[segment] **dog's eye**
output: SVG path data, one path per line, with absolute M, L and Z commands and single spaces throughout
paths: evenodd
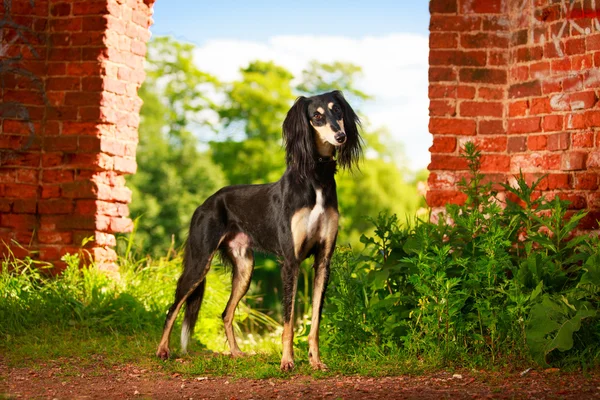
M 339 114 L 341 114 L 341 110 L 339 106 L 338 105 L 334 105 L 332 109 L 334 113 Z
M 316 121 L 320 121 L 323 117 L 320 113 L 314 113 L 313 117 Z

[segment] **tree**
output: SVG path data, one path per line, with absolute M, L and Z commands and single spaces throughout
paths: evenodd
M 294 98 L 291 86 L 293 75 L 285 69 L 271 62 L 253 61 L 248 67 L 241 69 L 242 80 L 233 82 L 226 91 L 226 102 L 219 112 L 225 131 L 220 140 L 210 142 L 214 162 L 220 165 L 231 184 L 241 184 L 270 182 L 278 180 L 285 169 L 285 160 L 281 142 L 281 125 Z
M 219 167 L 213 163 L 210 152 L 199 150 L 199 141 L 192 131 L 208 124 L 202 113 L 215 107 L 207 94 L 219 87 L 219 82 L 213 77 L 198 70 L 193 63 L 192 45 L 180 43 L 167 37 L 160 37 L 149 42 L 147 77 L 139 92 L 144 103 L 142 108 L 139 132 L 140 140 L 137 153 L 138 173 L 128 178 L 128 186 L 134 191 L 130 208 L 133 219 L 139 217 L 136 241 L 143 252 L 157 255 L 165 252 L 173 239 L 176 246 L 182 245 L 193 211 L 207 197 L 226 183 L 225 176 Z

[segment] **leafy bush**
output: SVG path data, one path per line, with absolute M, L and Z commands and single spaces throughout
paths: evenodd
M 375 235 L 361 238 L 367 247 L 367 253 L 351 260 L 352 254 L 341 252 L 334 260 L 325 321 L 329 347 L 348 346 L 358 349 L 373 346 L 383 351 L 402 349 L 414 355 L 428 355 L 445 360 L 465 359 L 496 362 L 501 358 L 507 362 L 532 359 L 541 365 L 568 363 L 575 360 L 584 364 L 598 362 L 600 331 L 600 241 L 597 236 L 573 236 L 578 223 L 587 213 L 568 211 L 568 202 L 557 197 L 547 200 L 535 190 L 543 177 L 529 185 L 523 175 L 516 177 L 516 186 L 502 185 L 509 194 L 503 207 L 491 185 L 479 171 L 479 151 L 469 142 L 463 151 L 471 172 L 471 179 L 461 181 L 461 189 L 468 196 L 465 205 L 448 205 L 436 222 L 416 220 L 413 227 L 400 225 L 396 217 L 382 214 L 374 221 Z

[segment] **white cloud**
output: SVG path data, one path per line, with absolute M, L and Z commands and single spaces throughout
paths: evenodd
M 403 143 L 412 168 L 425 168 L 429 162 L 429 154 L 428 149 L 432 140 L 427 128 L 428 118 L 427 76 L 428 60 L 428 38 L 421 35 L 400 33 L 390 35 L 358 39 L 330 36 L 276 36 L 265 42 L 260 42 L 237 40 L 209 40 L 195 50 L 195 59 L 200 69 L 211 73 L 224 81 L 236 80 L 239 76 L 239 69 L 253 60 L 271 60 L 289 70 L 298 77 L 311 59 L 321 62 L 346 61 L 363 67 L 364 77 L 356 84 L 361 90 L 374 96 L 374 100 L 366 104 L 361 111 L 376 126 L 384 125 L 388 127 L 393 137 Z

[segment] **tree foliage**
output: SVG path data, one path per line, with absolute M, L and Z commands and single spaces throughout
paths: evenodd
M 191 215 L 200 202 L 226 183 L 222 170 L 214 164 L 208 152 L 199 150 L 199 141 L 193 132 L 194 128 L 204 123 L 198 114 L 214 106 L 204 94 L 206 90 L 215 88 L 219 85 L 215 78 L 198 70 L 192 60 L 192 46 L 180 43 L 168 38 L 157 38 L 149 43 L 147 77 L 139 92 L 144 102 L 141 110 L 140 139 L 137 152 L 138 172 L 128 178 L 128 186 L 132 189 L 133 197 L 130 208 L 133 218 L 140 217 L 136 234 L 138 243 L 144 252 L 156 255 L 164 252 L 173 239 L 178 246 L 185 237 Z

